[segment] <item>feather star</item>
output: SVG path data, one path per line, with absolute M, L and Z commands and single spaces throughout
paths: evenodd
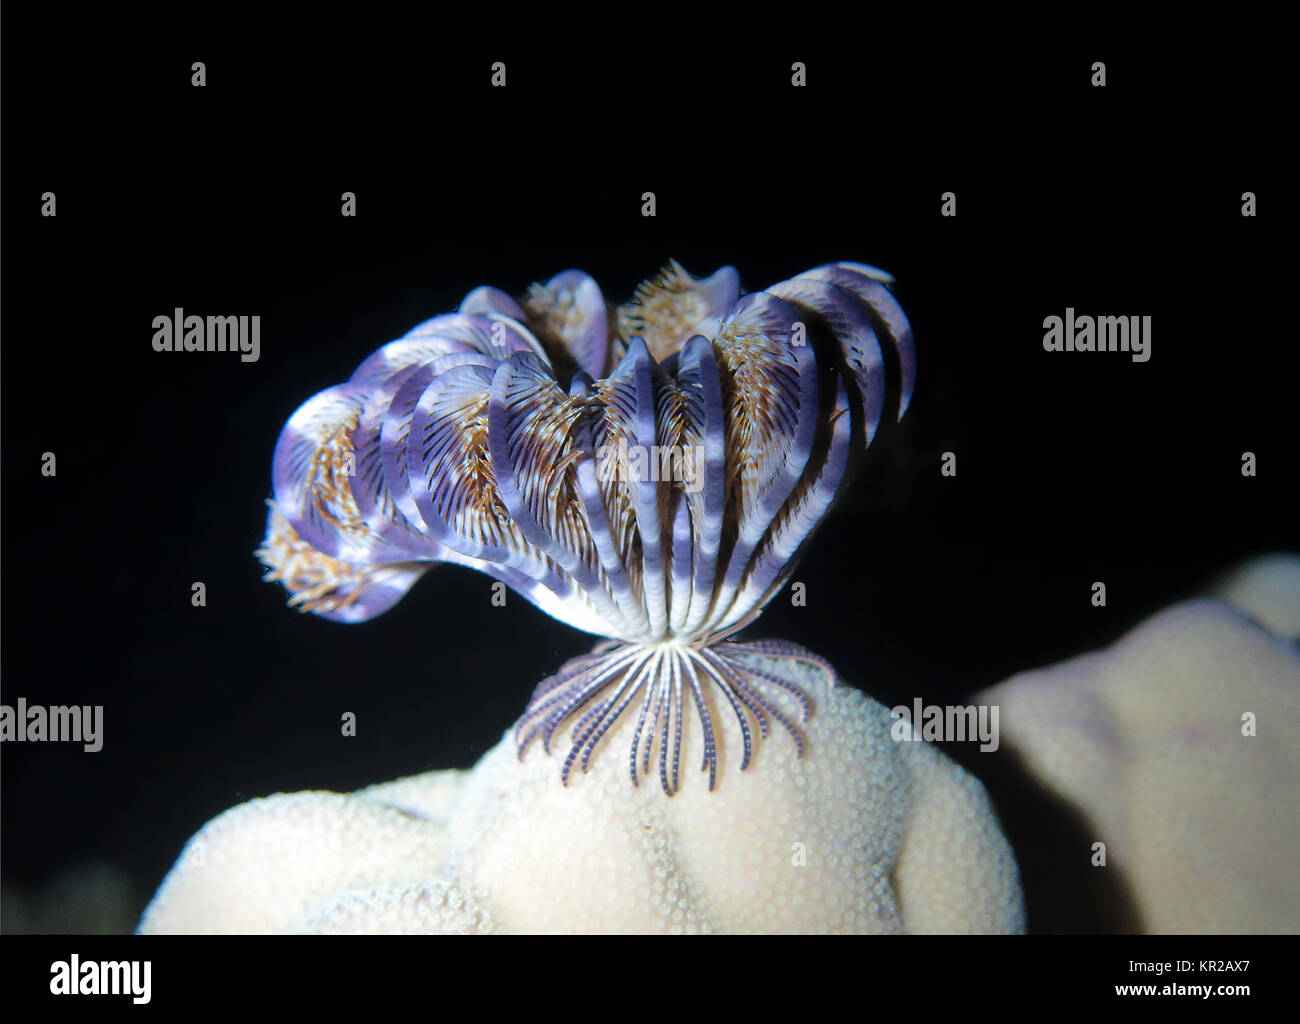
M 292 414 L 276 446 L 267 537 L 258 555 L 298 608 L 341 622 L 365 621 L 387 610 L 436 562 L 469 565 L 503 582 L 560 621 L 605 638 L 590 654 L 571 660 L 539 685 L 515 733 L 520 756 L 535 739 L 548 751 L 559 729 L 572 726 L 560 774 L 566 786 L 575 767 L 585 772 L 609 731 L 626 714 L 635 718 L 626 762 L 633 785 L 654 771 L 668 796 L 680 791 L 684 723 L 693 709 L 701 731 L 700 768 L 717 785 L 719 713 L 732 713 L 740 730 L 740 770 L 751 764 L 754 742 L 779 725 L 802 753 L 812 701 L 792 679 L 800 666 L 830 667 L 801 647 L 781 640 L 741 644 L 732 640 L 785 584 L 802 544 L 828 509 L 843 479 L 855 435 L 869 445 L 888 414 L 905 412 L 916 375 L 911 329 L 881 270 L 855 263 L 830 263 L 758 292 L 742 294 L 734 267 L 697 280 L 673 262 L 621 307 L 610 308 L 593 278 L 577 270 L 564 271 L 517 300 L 497 288 L 477 287 L 454 312 L 430 319 L 368 357 L 345 383 L 316 394 Z

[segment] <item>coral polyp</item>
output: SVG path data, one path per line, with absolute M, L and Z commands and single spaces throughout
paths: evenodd
M 791 644 L 732 642 L 786 583 L 802 545 L 837 496 L 854 444 L 870 444 L 887 414 L 905 412 L 916 372 L 911 330 L 883 272 L 855 263 L 829 263 L 762 291 L 742 294 L 734 267 L 697 280 L 673 262 L 621 307 L 610 308 L 592 277 L 572 269 L 534 286 L 518 301 L 495 287 L 476 288 L 454 312 L 427 321 L 366 359 L 347 382 L 316 395 L 293 413 L 276 446 L 268 535 L 258 555 L 298 608 L 342 622 L 364 621 L 390 608 L 432 564 L 446 561 L 485 571 L 557 619 L 607 639 L 542 683 L 516 729 L 520 755 L 537 736 L 547 751 L 557 730 L 572 725 L 561 778 L 586 767 L 617 720 L 635 714 L 628 768 L 634 785 L 656 768 L 664 792 L 678 791 L 685 718 L 699 717 L 701 764 L 714 788 L 719 758 L 715 713 L 734 713 L 743 739 L 742 771 L 751 761 L 753 738 L 780 726 L 801 753 L 809 698 L 772 665 L 821 659 Z

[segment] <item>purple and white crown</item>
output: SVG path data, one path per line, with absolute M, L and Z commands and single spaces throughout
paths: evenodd
M 622 306 L 609 305 L 592 277 L 566 270 L 517 299 L 494 287 L 475 288 L 455 312 L 432 318 L 369 356 L 346 382 L 309 398 L 289 419 L 276 446 L 267 538 L 257 554 L 299 609 L 342 622 L 361 622 L 385 612 L 436 562 L 450 562 L 485 571 L 560 621 L 608 639 L 540 684 L 517 729 L 520 752 L 539 734 L 547 750 L 557 728 L 574 723 L 561 778 L 588 762 L 610 728 L 634 704 L 638 717 L 629 757 L 633 783 L 648 772 L 656 746 L 661 787 L 670 795 L 677 790 L 686 695 L 699 716 L 710 789 L 715 785 L 718 751 L 712 715 L 725 702 L 737 716 L 744 742 L 741 770 L 751 761 L 751 717 L 765 737 L 770 719 L 787 728 L 801 753 L 803 738 L 792 716 L 811 713 L 810 699 L 777 668 L 784 658 L 825 664 L 802 648 L 780 641 L 739 644 L 726 639 L 751 622 L 786 582 L 800 547 L 828 509 L 842 481 L 854 434 L 871 444 L 894 390 L 900 418 L 910 400 L 916 367 L 911 329 L 881 270 L 855 263 L 829 263 L 761 291 L 742 294 L 734 267 L 697 280 L 673 262 Z

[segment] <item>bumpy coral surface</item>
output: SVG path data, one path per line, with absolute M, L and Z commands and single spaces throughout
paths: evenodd
M 668 800 L 652 781 L 632 787 L 622 757 L 597 758 L 565 788 L 547 754 L 533 746 L 520 758 L 509 734 L 469 772 L 436 772 L 350 794 L 305 793 L 252 801 L 215 818 L 192 839 L 141 921 L 141 932 L 864 932 L 1012 932 L 1024 929 L 1017 866 L 979 783 L 930 745 L 891 740 L 889 710 L 810 665 L 795 681 L 818 705 L 806 728 L 806 755 L 796 758 L 794 740 L 780 732 L 758 748 L 748 771 L 728 773 L 716 792 L 690 785 Z M 740 755 L 737 720 L 721 715 L 723 760 Z M 700 739 L 687 733 L 684 761 L 698 760 Z M 602 742 L 614 742 L 636 723 L 623 719 Z

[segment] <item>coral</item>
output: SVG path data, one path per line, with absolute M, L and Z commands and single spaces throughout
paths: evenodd
M 1252 559 L 1239 566 L 1220 580 L 1212 593 L 1255 620 L 1275 635 L 1293 640 L 1300 639 L 1300 554 L 1274 553 Z
M 566 789 L 538 746 L 519 757 L 510 733 L 469 772 L 435 772 L 351 794 L 305 793 L 252 801 L 218 816 L 192 839 L 143 917 L 140 932 L 745 932 L 1015 932 L 1024 927 L 1016 864 L 979 783 L 929 744 L 893 742 L 887 709 L 808 664 L 794 680 L 818 705 L 806 728 L 807 753 L 797 759 L 793 739 L 781 734 L 756 750 L 752 766 L 713 792 L 696 785 L 667 801 L 655 785 L 630 786 L 621 757 L 598 759 Z M 737 720 L 721 715 L 723 751 L 739 749 Z M 602 742 L 625 741 L 636 723 L 624 718 Z
M 1092 842 L 1105 843 L 1106 865 L 1094 870 L 1120 873 L 1139 918 L 1131 927 L 1151 933 L 1300 932 L 1300 898 L 1295 851 L 1300 845 L 1300 747 L 1300 652 L 1215 599 L 1179 603 L 1146 620 L 1110 648 L 1012 678 L 974 697 L 975 702 L 1001 705 L 1002 748 L 1020 759 L 1026 772 L 1078 811 L 1088 832 L 1088 847 L 1076 851 L 1080 863 L 1089 863 Z

